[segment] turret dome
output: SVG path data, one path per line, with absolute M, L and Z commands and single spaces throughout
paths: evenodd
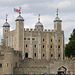
M 61 18 L 58 17 L 58 11 L 59 9 L 57 7 L 57 12 L 56 17 L 54 21 L 55 22 L 61 22 L 63 21 L 59 19 Z
M 9 23 L 7 21 L 7 17 L 8 15 L 6 13 L 6 21 L 3 25 L 3 27 L 10 27 Z
M 5 22 L 3 26 L 4 27 L 10 27 L 9 23 L 7 22 Z
M 38 16 L 38 21 L 35 26 L 36 27 L 43 27 L 43 25 L 40 21 L 40 13 Z
M 24 21 L 23 17 L 20 15 L 16 18 L 15 22 L 16 21 Z

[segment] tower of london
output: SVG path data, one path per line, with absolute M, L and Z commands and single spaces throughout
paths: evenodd
M 67 60 L 65 60 L 64 51 L 64 31 L 62 29 L 62 21 L 58 16 L 58 8 L 57 10 L 56 17 L 53 22 L 54 22 L 54 30 L 46 29 L 44 27 L 43 23 L 40 22 L 40 13 L 38 16 L 38 21 L 35 25 L 35 28 L 33 29 L 24 28 L 24 19 L 21 15 L 21 13 L 18 14 L 20 15 L 16 18 L 15 22 L 16 22 L 15 26 L 15 30 L 11 31 L 10 30 L 10 25 L 7 20 L 7 15 L 6 17 L 6 21 L 3 25 L 3 39 L 1 40 L 0 53 L 0 74 L 57 74 L 61 75 L 60 72 L 68 74 L 69 72 L 69 74 L 73 73 L 74 75 L 75 71 L 75 65 L 73 64 L 75 61 Z

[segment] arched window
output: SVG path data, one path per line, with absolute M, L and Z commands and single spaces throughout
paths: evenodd
M 60 48 L 60 46 L 57 47 Z
M 36 48 L 36 45 L 34 45 L 34 48 Z
M 52 38 L 51 41 L 52 43 Z
M 51 47 L 52 49 L 52 44 Z
M 36 57 L 36 53 L 34 53 L 35 58 Z
M 44 44 L 43 47 L 44 49 Z
M 26 51 L 25 56 L 25 58 L 28 58 L 28 53 Z
M 43 41 L 44 43 L 44 38 Z
M 60 54 L 57 56 L 60 57 Z
M 60 38 L 59 41 L 60 43 Z
M 26 49 L 28 45 L 26 43 Z
M 45 55 L 46 54 L 43 54 L 43 58 Z

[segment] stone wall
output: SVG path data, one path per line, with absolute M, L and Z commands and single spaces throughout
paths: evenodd
M 27 74 L 40 74 L 44 73 L 45 75 L 45 73 L 50 74 L 48 73 L 53 74 L 57 74 L 59 70 L 57 70 L 61 67 L 66 68 L 66 74 L 71 74 L 71 73 L 75 74 L 75 64 L 74 66 L 75 61 L 68 60 L 60 61 L 58 60 L 57 62 L 56 60 L 54 61 L 40 60 L 36 60 L 26 59 L 26 60 L 19 62 L 21 63 L 20 67 L 15 68 L 14 71 L 15 74 L 24 74 L 22 73 Z

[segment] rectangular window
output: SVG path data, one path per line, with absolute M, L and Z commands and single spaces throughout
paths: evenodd
M 29 40 L 30 40 L 30 38 L 26 39 Z
M 0 62 L 0 67 L 1 69 L 2 65 Z
M 32 38 L 32 40 L 35 40 L 35 38 Z
M 26 40 L 26 38 L 23 39 Z

